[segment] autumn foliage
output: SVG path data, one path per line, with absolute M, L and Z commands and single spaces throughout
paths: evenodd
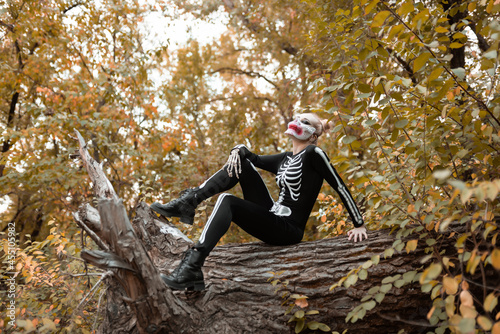
M 102 163 L 108 178 L 131 214 L 138 201 L 169 200 L 184 188 L 197 185 L 218 169 L 235 143 L 244 143 L 257 153 L 270 154 L 290 148 L 282 129 L 298 110 L 311 110 L 335 122 L 335 129 L 320 142 L 362 208 L 369 229 L 390 229 L 397 239 L 393 246 L 333 284 L 331 289 L 370 279 L 367 270 L 396 252 L 406 252 L 409 257 L 418 247 L 427 253 L 420 270 L 387 277 L 382 286 L 375 286 L 346 319 L 346 328 L 376 308 L 390 289 L 417 282 L 429 297 L 428 330 L 435 333 L 500 333 L 500 274 L 499 219 L 500 165 L 499 0 L 397 1 L 371 0 L 211 1 L 23 1 L 0 1 L 0 151 L 0 199 L 4 209 L 0 214 L 0 226 L 3 231 L 2 273 L 8 269 L 8 223 L 15 223 L 17 244 L 15 268 L 17 272 L 16 332 L 91 332 L 99 326 L 102 290 L 98 282 L 103 273 L 80 260 L 81 249 L 97 247 L 74 225 L 72 215 L 82 203 L 92 202 L 92 191 L 86 173 L 72 156 L 78 145 L 72 136 L 76 128 L 91 139 L 88 147 L 95 160 Z M 305 239 L 310 240 L 341 235 L 352 226 L 335 193 L 326 185 L 312 214 Z M 211 27 L 224 24 L 224 32 L 212 39 L 187 32 L 183 44 L 174 45 L 175 21 L 185 19 Z M 196 239 L 211 210 L 211 201 L 199 209 L 194 229 L 184 228 L 186 235 Z M 252 239 L 234 227 L 222 242 L 244 242 Z M 454 247 L 444 250 L 445 237 Z M 7 317 L 0 321 L 11 332 Z M 272 176 L 263 174 L 272 189 Z M 164 30 L 166 39 L 153 35 Z

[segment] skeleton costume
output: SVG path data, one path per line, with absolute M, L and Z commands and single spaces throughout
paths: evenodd
M 356 228 L 363 225 L 362 216 L 348 189 L 330 162 L 325 152 L 315 145 L 310 145 L 295 155 L 289 152 L 272 155 L 256 155 L 243 145 L 239 145 L 232 149 L 228 163 L 199 187 L 192 189 L 178 200 L 188 207 L 180 206 L 179 202 L 174 203 L 176 208 L 181 207 L 175 215 L 167 206 L 155 203 L 150 207 L 160 214 L 186 217 L 188 223 L 192 222 L 195 207 L 204 200 L 214 195 L 229 190 L 239 182 L 243 192 L 244 199 L 225 193 L 218 197 L 213 211 L 206 224 L 199 240 L 174 273 L 168 277 L 163 276 L 164 281 L 171 287 L 175 289 L 194 288 L 201 291 L 204 287 L 201 267 L 205 258 L 228 230 L 232 221 L 248 233 L 264 242 L 273 245 L 289 245 L 301 242 L 308 218 L 325 179 L 339 195 Z M 268 171 L 276 175 L 276 181 L 280 191 L 278 201 L 273 200 L 263 180 L 255 167 Z M 307 129 L 307 125 L 301 124 L 299 119 L 290 123 L 288 129 L 293 135 L 310 137 L 315 129 Z M 183 277 L 179 272 L 187 272 Z M 189 210 L 189 215 L 183 212 Z
M 243 191 L 244 200 L 228 194 L 219 196 L 214 209 L 195 248 L 204 253 L 208 254 L 227 231 L 232 221 L 253 236 L 271 245 L 288 245 L 300 242 L 303 236 L 305 226 L 324 180 L 328 182 L 340 196 L 352 219 L 355 227 L 363 226 L 363 220 L 357 206 L 348 189 L 330 162 L 326 154 L 317 146 L 311 145 L 295 155 L 290 152 L 266 156 L 256 155 L 243 145 L 235 147 L 241 160 L 241 173 L 239 177 L 229 175 L 227 166 L 217 173 L 195 191 L 205 197 L 230 189 L 239 181 Z M 279 199 L 274 202 L 255 167 L 268 171 L 276 175 L 276 182 L 280 189 Z

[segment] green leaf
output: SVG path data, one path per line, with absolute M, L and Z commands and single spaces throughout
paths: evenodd
M 362 264 L 362 268 L 364 269 L 368 269 L 369 268 L 373 265 L 373 261 L 372 260 L 368 260 Z
M 324 332 L 328 332 L 332 329 L 329 326 L 323 323 L 320 323 L 318 329 Z
M 433 171 L 433 177 L 439 180 L 443 180 L 446 179 L 452 174 L 450 170 L 446 169 L 439 169 L 441 170 L 437 170 Z
M 345 136 L 344 138 L 343 136 L 342 142 L 346 144 L 350 144 L 356 140 L 358 138 L 355 136 Z
M 401 80 L 403 85 L 406 87 L 408 87 L 412 84 L 412 80 L 408 78 L 402 78 Z
M 300 311 L 295 312 L 294 316 L 298 319 L 300 319 L 304 317 L 305 313 L 303 310 L 298 310 Z
M 359 279 L 364 280 L 367 278 L 368 274 L 366 269 L 361 269 L 358 273 L 358 275 Z
M 398 128 L 403 128 L 410 122 L 406 119 L 402 119 L 400 120 L 395 123 L 395 127 Z
M 364 309 L 368 310 L 368 311 L 373 309 L 376 305 L 376 302 L 374 300 L 370 300 L 372 301 L 367 302 L 363 304 L 362 304 Z
M 441 272 L 442 268 L 441 264 L 437 263 L 433 263 L 426 269 L 425 269 L 421 277 L 420 278 L 420 283 L 422 284 L 429 281 L 433 280 L 438 277 Z
M 319 325 L 320 323 L 316 321 L 311 321 L 307 323 L 307 327 L 312 330 L 316 330 L 319 329 Z
M 450 70 L 456 75 L 459 80 L 464 80 L 465 76 L 466 73 L 464 68 L 460 67 L 456 68 Z
M 391 283 L 395 281 L 401 277 L 401 276 L 402 275 L 398 274 L 394 276 L 389 276 L 384 278 L 381 283 L 384 284 Z
M 358 279 L 358 276 L 356 274 L 352 274 L 345 280 L 344 285 L 347 289 L 348 288 L 356 283 Z
M 446 182 L 457 189 L 462 190 L 466 188 L 467 187 L 465 183 L 466 182 L 464 182 L 460 180 L 454 179 L 450 179 Z
M 385 293 L 379 293 L 374 296 L 375 301 L 379 303 L 380 304 L 382 302 L 385 297 Z
M 488 59 L 496 59 L 498 56 L 497 50 L 493 50 L 488 52 L 487 52 L 483 54 L 483 58 L 484 57 Z
M 405 280 L 404 279 L 401 279 L 397 280 L 395 283 L 394 281 L 394 285 L 396 288 L 400 288 L 406 284 Z
M 304 329 L 305 325 L 305 320 L 303 319 L 298 319 L 295 327 L 295 333 L 299 333 Z
M 411 283 L 416 275 L 418 273 L 415 271 L 411 271 L 404 273 L 402 279 L 407 283 Z
M 390 283 L 388 284 L 384 284 L 380 287 L 380 291 L 385 294 L 392 288 L 392 284 Z

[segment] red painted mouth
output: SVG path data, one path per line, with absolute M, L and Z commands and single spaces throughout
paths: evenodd
M 288 128 L 294 131 L 299 135 L 301 135 L 303 131 L 301 127 L 297 126 L 298 125 L 291 123 L 293 124 L 289 124 Z

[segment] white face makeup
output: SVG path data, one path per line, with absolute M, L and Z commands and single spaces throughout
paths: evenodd
M 297 117 L 296 119 L 288 124 L 288 129 L 284 133 L 291 135 L 300 140 L 306 140 L 310 138 L 317 130 L 312 126 L 310 121 L 306 118 Z

